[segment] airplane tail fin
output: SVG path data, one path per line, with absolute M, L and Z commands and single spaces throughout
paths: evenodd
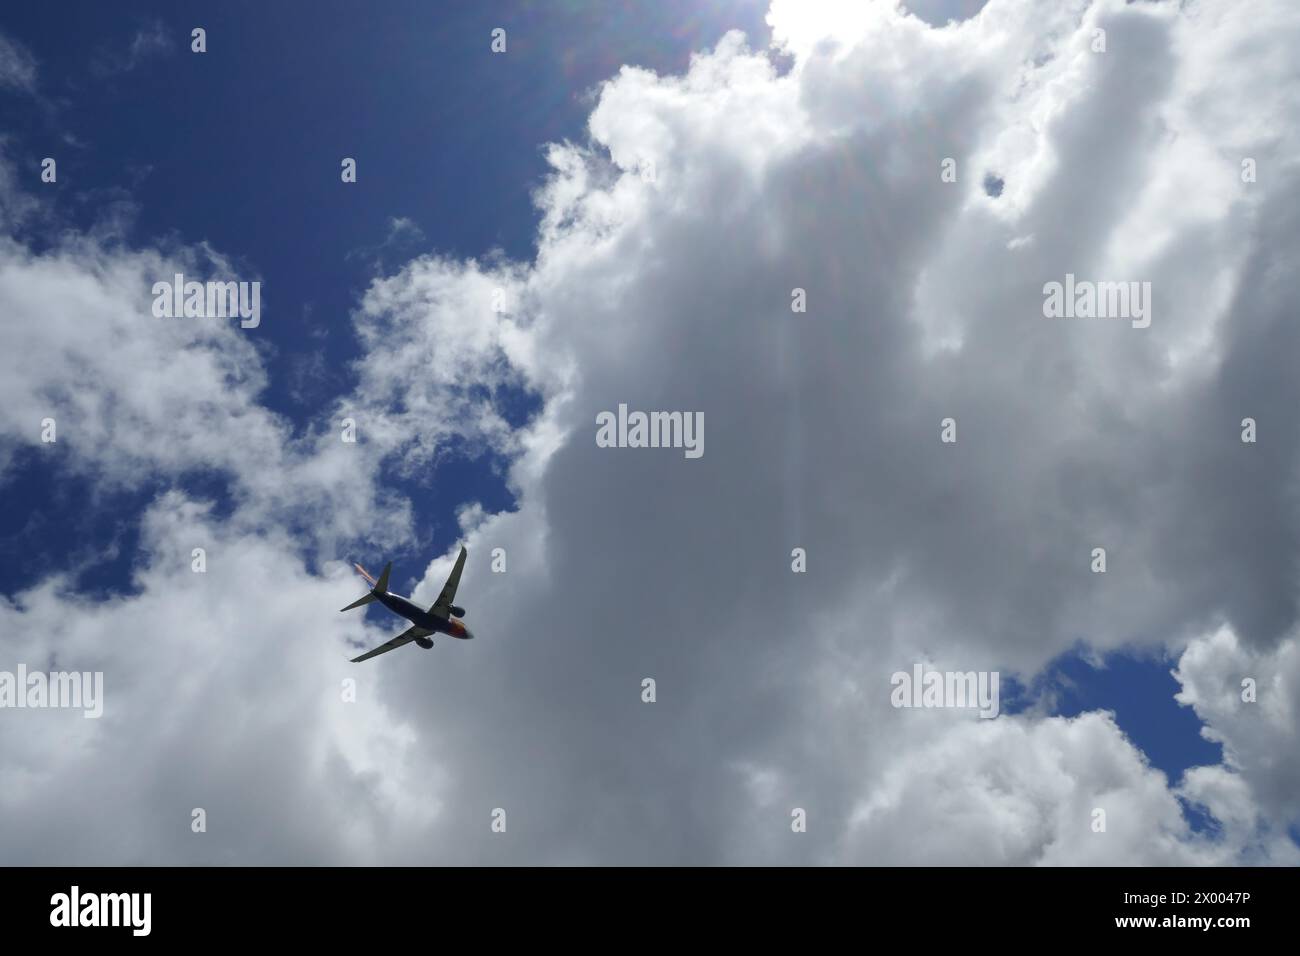
M 387 586 L 391 569 L 391 561 L 385 567 L 378 580 L 374 579 L 367 571 L 358 564 L 354 566 L 372 586 L 372 590 L 366 595 L 341 610 L 346 611 L 362 606 L 377 600 L 377 596 L 387 592 Z
M 371 592 L 349 605 L 339 610 L 342 612 L 350 610 L 363 606 L 376 600 L 375 594 Z

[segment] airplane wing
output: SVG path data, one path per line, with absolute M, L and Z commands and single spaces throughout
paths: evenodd
M 467 555 L 467 550 L 463 545 L 452 571 L 447 580 L 436 602 L 430 608 L 428 612 L 438 614 L 444 617 L 448 616 L 448 610 L 454 600 Z
M 402 633 L 383 644 L 351 660 L 351 662 L 360 662 L 387 652 L 402 646 L 420 637 L 424 637 L 435 633 L 416 626 L 412 626 Z

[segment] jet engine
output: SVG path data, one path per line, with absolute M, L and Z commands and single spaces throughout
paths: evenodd
M 415 638 L 415 642 L 423 649 L 431 649 L 433 646 L 433 641 L 426 637 Z
M 464 617 L 466 614 L 466 610 L 458 606 L 451 606 L 449 610 L 451 614 L 457 617 Z

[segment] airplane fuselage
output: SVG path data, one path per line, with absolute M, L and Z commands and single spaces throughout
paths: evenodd
M 473 639 L 473 634 L 462 621 L 449 617 L 444 618 L 433 614 L 415 604 L 407 598 L 393 593 L 387 592 L 375 595 L 376 599 L 392 612 L 408 620 L 415 625 L 425 630 L 443 634 L 463 640 Z

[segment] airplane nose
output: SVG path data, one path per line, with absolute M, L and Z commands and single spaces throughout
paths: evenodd
M 474 639 L 474 635 L 471 629 L 466 626 L 464 635 L 464 639 L 469 640 Z

